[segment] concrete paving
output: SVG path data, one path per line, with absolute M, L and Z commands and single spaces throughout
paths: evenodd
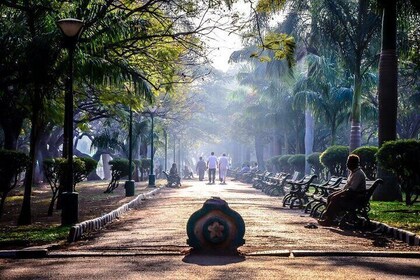
M 164 189 L 152 199 L 147 200 L 136 210 L 130 211 L 118 221 L 114 222 L 97 234 L 58 250 L 49 250 L 46 258 L 34 259 L 0 259 L 0 279 L 198 279 L 273 279 L 277 278 L 288 279 L 388 279 L 420 279 L 420 260 L 419 247 L 408 246 L 404 243 L 368 233 L 343 231 L 332 227 L 304 228 L 308 224 L 316 221 L 299 210 L 282 209 L 280 198 L 268 196 L 246 184 L 229 181 L 227 185 L 208 185 L 204 182 L 188 181 L 183 183 L 190 186 L 177 189 Z M 242 256 L 225 257 L 188 254 L 186 227 L 190 215 L 202 207 L 204 201 L 214 195 L 227 201 L 230 207 L 241 215 L 245 222 L 245 245 L 240 248 Z

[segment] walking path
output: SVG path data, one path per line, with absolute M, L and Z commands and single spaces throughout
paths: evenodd
M 203 182 L 191 181 L 192 186 L 179 189 L 164 189 L 152 199 L 146 201 L 136 210 L 129 211 L 118 221 L 114 222 L 97 234 L 59 250 L 50 250 L 48 257 L 28 259 L 0 259 L 0 279 L 189 279 L 294 279 L 341 279 L 345 280 L 376 279 L 420 279 L 420 258 L 418 252 L 406 252 L 412 250 L 418 250 L 418 247 L 409 247 L 403 243 L 373 236 L 369 234 L 345 232 L 335 228 L 321 227 L 310 229 L 304 227 L 307 223 L 315 221 L 298 210 L 282 209 L 279 198 L 267 196 L 247 185 L 229 181 L 227 185 L 207 185 Z M 191 214 L 202 207 L 204 200 L 216 195 L 227 201 L 232 209 L 238 212 L 244 218 L 246 229 L 245 236 L 246 244 L 239 249 L 246 255 L 242 256 L 226 256 L 184 255 L 182 251 L 189 248 L 186 244 L 186 224 Z
M 201 208 L 206 199 L 216 196 L 225 200 L 233 210 L 237 211 L 245 221 L 245 245 L 241 247 L 240 251 L 246 254 L 259 253 L 267 253 L 277 250 L 312 250 L 335 251 L 394 251 L 419 250 L 419 246 L 413 247 L 401 242 L 368 233 L 343 231 L 335 227 L 304 228 L 307 224 L 316 221 L 300 210 L 283 208 L 279 197 L 270 197 L 246 184 L 238 182 L 229 181 L 227 185 L 208 185 L 204 182 L 194 181 L 185 181 L 192 187 L 185 187 L 178 189 L 163 189 L 154 199 L 148 200 L 140 206 L 139 210 L 131 211 L 120 221 L 113 223 L 105 229 L 93 240 L 80 241 L 69 247 L 69 250 L 114 252 L 118 251 L 155 252 L 178 252 L 188 248 L 186 241 L 186 225 L 191 214 Z

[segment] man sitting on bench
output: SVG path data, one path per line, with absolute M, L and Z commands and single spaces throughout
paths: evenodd
M 347 168 L 351 171 L 347 179 L 347 182 L 343 189 L 335 192 L 331 194 L 328 198 L 327 202 L 327 206 L 324 214 L 318 222 L 320 225 L 327 226 L 332 225 L 334 221 L 337 216 L 341 211 L 354 205 L 359 196 L 366 191 L 366 175 L 360 167 L 360 158 L 356 155 L 352 154 L 348 156 L 347 163 Z

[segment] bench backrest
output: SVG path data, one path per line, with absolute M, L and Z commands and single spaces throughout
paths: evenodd
M 368 181 L 366 183 L 367 190 L 366 192 L 366 196 L 367 200 L 370 200 L 375 190 L 379 185 L 383 184 L 383 180 L 379 178 L 374 181 Z M 369 183 L 371 182 L 371 184 Z

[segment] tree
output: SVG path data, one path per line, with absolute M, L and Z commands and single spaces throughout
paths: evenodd
M 349 110 L 348 109 L 352 98 L 353 92 L 345 79 L 343 79 L 343 74 L 340 68 L 334 63 L 333 59 L 312 55 L 308 55 L 307 58 L 310 62 L 308 71 L 313 75 L 301 78 L 295 86 L 295 104 L 305 104 L 321 122 L 325 121 L 330 127 L 331 138 L 330 145 L 335 145 L 337 129 L 348 117 Z
M 55 23 L 58 18 L 69 17 L 83 18 L 85 22 L 84 32 L 76 53 L 75 91 L 77 96 L 76 101 L 84 110 L 76 110 L 76 121 L 92 119 L 87 115 L 95 110 L 82 97 L 98 95 L 95 105 L 109 104 L 108 108 L 117 103 L 127 103 L 131 98 L 125 96 L 115 96 L 115 89 L 127 81 L 134 83 L 139 107 L 146 102 L 152 102 L 152 96 L 160 91 L 170 91 L 174 84 L 192 82 L 196 77 L 193 66 L 204 61 L 206 50 L 199 39 L 199 34 L 204 36 L 218 25 L 205 18 L 206 13 L 215 8 L 213 1 L 203 1 L 199 5 L 177 1 L 152 0 L 139 2 L 125 1 L 106 1 L 102 2 L 90 1 L 13 1 L 1 0 L 0 11 L 2 19 L 0 45 L 1 50 L 11 54 L 11 59 L 4 59 L 5 63 L 0 70 L 2 77 L 0 81 L 0 101 L 5 100 L 19 101 L 20 108 L 27 109 L 26 114 L 20 115 L 31 118 L 31 135 L 30 156 L 32 164 L 26 172 L 24 202 L 19 220 L 20 224 L 30 224 L 30 200 L 36 160 L 40 142 L 40 134 L 49 122 L 46 110 L 49 101 L 62 101 L 63 86 L 66 80 L 66 56 L 59 51 L 60 35 Z M 13 148 L 20 121 L 17 117 L 13 126 L 7 124 L 13 115 L 17 102 L 10 102 L 0 107 L 9 110 L 0 121 L 7 144 Z M 113 95 L 113 103 L 107 103 Z M 194 18 L 203 19 L 194 22 Z M 98 111 L 103 113 L 103 107 Z M 14 130 L 7 129 L 14 126 Z
M 398 59 L 396 50 L 397 42 L 397 1 L 390 1 L 380 0 L 377 2 L 381 5 L 382 13 L 382 42 L 379 66 L 379 80 L 378 91 L 379 113 L 379 125 L 378 134 L 379 146 L 381 146 L 387 141 L 391 141 L 396 139 L 396 128 L 398 100 Z M 382 177 L 386 177 L 385 183 L 374 192 L 373 199 L 378 200 L 402 200 L 401 193 L 396 184 L 395 179 L 383 170 L 379 169 L 378 176 Z M 415 1 L 411 1 L 417 12 L 420 10 L 418 5 Z
M 8 150 L 0 150 L 0 219 L 2 217 L 5 202 L 8 194 L 12 190 L 18 185 L 19 181 L 20 174 L 25 171 L 25 170 L 29 164 L 29 160 L 28 156 L 21 152 Z

